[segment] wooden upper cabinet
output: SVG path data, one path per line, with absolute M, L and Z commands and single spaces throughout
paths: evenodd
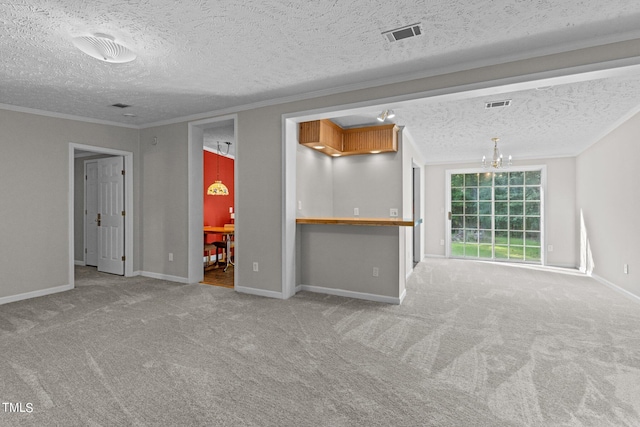
M 327 119 L 300 123 L 299 143 L 322 153 L 333 156 L 340 156 L 364 154 L 372 154 L 398 151 L 397 126 L 393 124 L 344 129 Z

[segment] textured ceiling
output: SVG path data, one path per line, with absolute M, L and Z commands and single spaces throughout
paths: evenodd
M 420 1 L 366 0 L 304 2 L 279 0 L 145 0 L 138 1 L 20 0 L 0 2 L 0 50 L 3 66 L 0 70 L 0 105 L 38 109 L 137 126 L 243 105 L 343 86 L 434 73 L 439 70 L 484 65 L 621 40 L 640 38 L 640 3 L 636 0 L 532 0 L 442 0 Z M 476 122 L 451 128 L 443 123 L 454 123 L 454 117 L 473 117 L 472 99 L 456 107 L 445 104 L 399 114 L 416 140 L 442 143 L 442 135 L 453 135 L 461 141 L 473 134 L 488 141 L 492 134 L 478 134 Z M 96 33 L 107 33 L 139 55 L 134 62 L 123 64 L 103 63 L 76 50 L 70 38 Z M 387 42 L 381 32 L 419 22 L 424 35 L 394 43 Z M 514 103 L 513 111 L 534 111 L 534 106 Z M 503 124 L 505 146 L 513 129 Z M 116 102 L 132 105 L 124 110 L 110 106 Z M 573 101 L 577 95 L 565 106 L 580 113 Z M 532 94 L 531 102 L 542 102 L 538 95 Z M 444 121 L 434 126 L 434 117 Z M 137 117 L 123 117 L 128 112 Z

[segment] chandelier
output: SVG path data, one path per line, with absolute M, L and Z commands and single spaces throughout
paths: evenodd
M 482 161 L 482 165 L 484 169 L 490 167 L 495 169 L 499 169 L 505 167 L 512 166 L 512 156 L 509 154 L 508 161 L 505 166 L 503 160 L 503 156 L 497 146 L 499 138 L 495 137 L 491 139 L 494 143 L 493 155 L 491 161 L 487 161 L 486 156 L 483 156 Z
M 227 187 L 221 182 L 219 175 L 219 160 L 221 153 L 220 146 L 220 142 L 217 142 L 217 148 L 218 152 L 217 161 L 217 178 L 214 183 L 209 186 L 207 191 L 207 195 L 220 196 L 225 196 L 229 195 L 229 191 Z M 225 142 L 227 145 L 227 151 L 225 155 L 229 153 L 229 149 L 232 142 Z

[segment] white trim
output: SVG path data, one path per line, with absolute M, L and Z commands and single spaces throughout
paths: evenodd
M 640 302 L 640 296 L 628 291 L 621 287 L 599 276 L 595 275 L 591 275 L 591 277 L 601 284 L 627 297 L 632 299 L 637 302 Z
M 132 129 L 140 129 L 140 126 L 127 124 L 105 120 L 91 118 L 55 112 L 12 105 L 0 103 L 0 108 L 6 110 L 37 115 L 48 117 L 57 118 L 76 121 L 90 123 L 113 126 Z
M 74 289 L 74 284 L 65 285 L 56 287 L 39 290 L 20 294 L 8 296 L 0 298 L 0 305 L 23 300 L 28 299 L 49 295 Z
M 364 300 L 391 304 L 400 305 L 406 294 L 406 288 L 399 297 L 393 297 L 374 294 L 357 292 L 331 288 L 307 285 L 300 285 L 296 287 L 303 291 L 337 296 Z
M 140 276 L 161 280 L 187 284 L 191 283 L 188 278 L 181 277 L 150 272 L 144 271 L 138 273 Z
M 242 286 L 237 286 L 237 284 L 234 288 L 236 292 L 247 294 L 258 296 L 271 298 L 278 299 L 283 299 L 283 293 L 279 292 L 254 288 Z

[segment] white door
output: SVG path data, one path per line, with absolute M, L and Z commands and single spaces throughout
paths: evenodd
M 85 253 L 85 264 L 89 266 L 98 266 L 98 227 L 97 223 L 98 213 L 98 161 L 87 161 L 85 164 L 85 236 L 86 240 Z
M 124 243 L 124 157 L 113 157 L 98 160 L 98 231 L 98 270 L 113 274 L 124 275 L 124 264 L 125 260 Z

